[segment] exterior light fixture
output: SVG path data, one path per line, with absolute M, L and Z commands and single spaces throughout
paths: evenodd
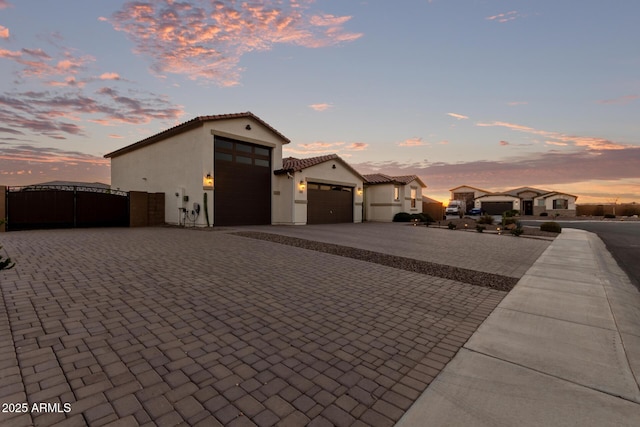
M 469 228 L 468 227 L 468 225 L 466 222 L 464 225 L 465 229 Z
M 497 227 L 497 231 L 499 235 L 501 234 L 501 230 L 500 227 Z
M 245 127 L 246 130 L 250 130 L 252 129 L 250 124 L 247 124 Z
M 299 188 L 300 192 L 303 192 L 305 190 L 306 186 L 304 179 L 303 181 L 302 179 L 299 183 Z
M 357 188 L 357 193 L 358 195 L 362 195 L 362 188 L 360 187 Z
M 207 173 L 205 177 L 204 175 L 203 181 L 203 185 L 207 187 L 213 187 L 213 185 L 214 181 L 212 176 L 211 173 Z

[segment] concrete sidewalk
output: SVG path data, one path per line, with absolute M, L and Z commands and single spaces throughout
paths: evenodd
M 638 426 L 640 418 L 640 294 L 619 267 L 597 235 L 582 230 L 564 229 L 561 235 L 555 240 L 457 354 L 399 421 L 396 426 L 566 426 Z

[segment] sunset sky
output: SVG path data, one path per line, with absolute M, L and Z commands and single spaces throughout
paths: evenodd
M 284 156 L 305 157 L 336 153 L 362 173 L 417 174 L 429 186 L 423 194 L 445 202 L 449 189 L 465 184 L 493 191 L 528 185 L 578 195 L 578 203 L 640 202 L 640 1 L 568 0 L 363 0 L 175 1 L 0 0 L 0 185 L 24 185 L 55 180 L 110 182 L 109 160 L 102 155 L 197 116 L 251 111 L 290 139 Z

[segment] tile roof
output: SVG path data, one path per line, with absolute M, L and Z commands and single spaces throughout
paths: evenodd
M 417 175 L 391 176 L 385 174 L 377 173 L 364 175 L 363 176 L 365 179 L 367 184 L 371 185 L 380 184 L 385 184 L 389 183 L 406 185 L 415 180 L 423 187 L 427 187 Z
M 304 169 L 327 161 L 332 160 L 339 159 L 339 156 L 336 154 L 331 154 L 304 159 L 300 159 L 292 157 L 283 158 L 283 165 L 282 170 L 287 171 L 300 171 Z
M 274 128 L 254 114 L 250 112 L 242 112 L 240 113 L 235 113 L 215 115 L 200 116 L 151 136 L 135 143 L 104 155 L 105 158 L 112 158 L 143 147 L 173 136 L 188 130 L 202 125 L 204 122 L 220 120 L 240 118 L 251 118 L 255 120 L 275 134 L 287 144 L 291 141 Z
M 297 172 L 310 167 L 329 161 L 336 161 L 341 163 L 346 168 L 364 182 L 365 180 L 363 176 L 350 165 L 336 154 L 330 154 L 326 155 L 303 159 L 288 157 L 283 159 L 283 168 L 273 172 L 277 175 L 284 174 L 288 172 Z

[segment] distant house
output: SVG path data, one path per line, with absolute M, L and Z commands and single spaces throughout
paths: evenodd
M 400 212 L 415 213 L 422 213 L 422 189 L 427 187 L 421 179 L 415 175 L 397 176 L 393 176 L 378 173 L 372 174 L 364 175 L 365 183 L 365 219 L 368 221 L 380 221 L 387 222 L 392 221 L 394 215 Z
M 472 207 L 479 208 L 488 214 L 497 215 L 509 210 L 517 210 L 522 215 L 539 215 L 543 213 L 570 216 L 576 216 L 576 204 L 577 196 L 566 193 L 529 187 L 521 187 L 501 192 L 492 192 L 474 187 L 463 185 L 450 190 L 452 200 L 464 200 L 467 204 L 467 211 Z

